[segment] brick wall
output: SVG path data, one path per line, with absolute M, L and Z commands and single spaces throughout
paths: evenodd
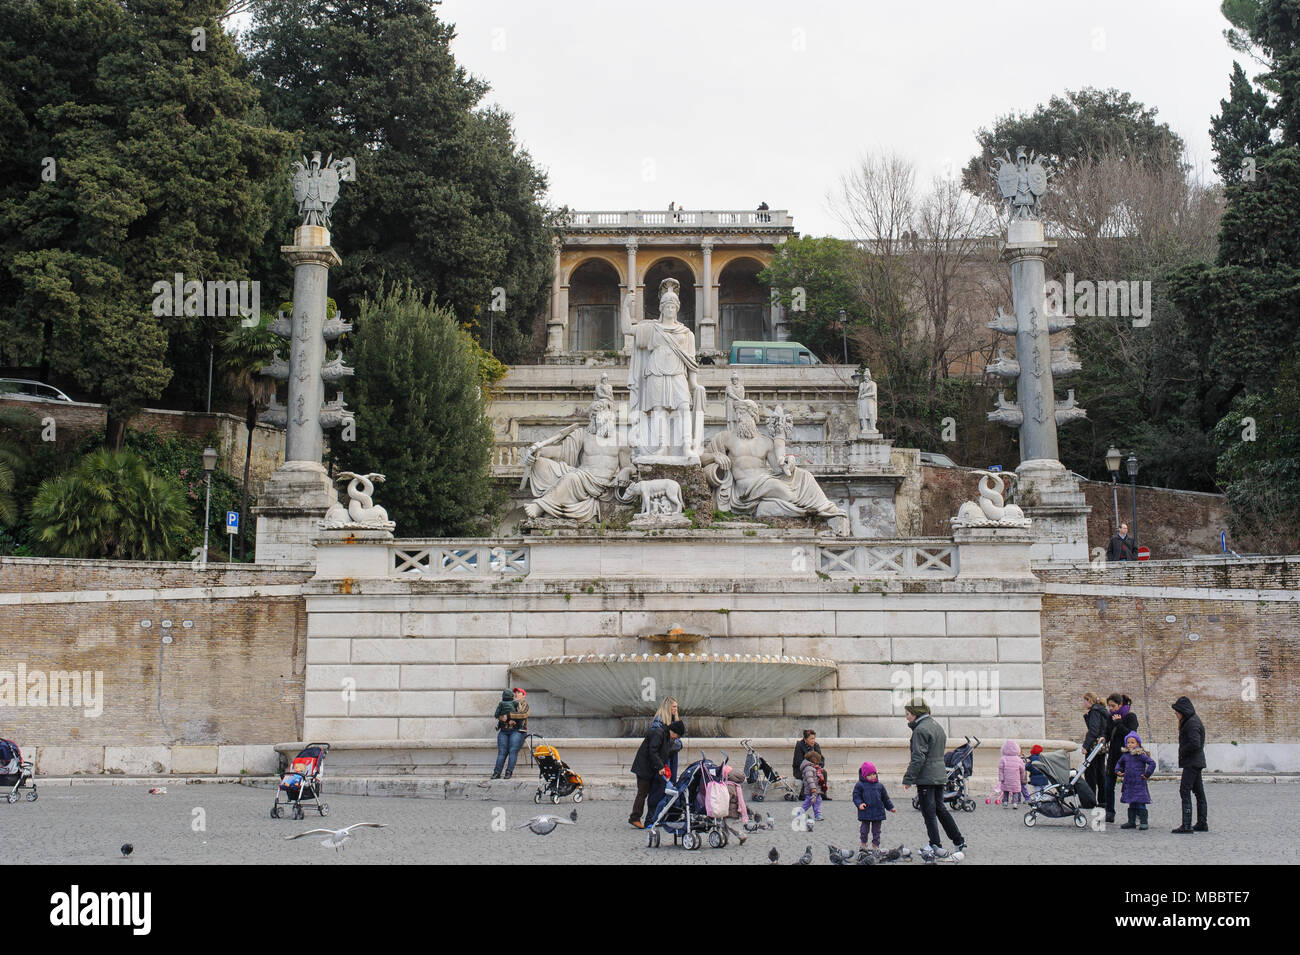
M 74 671 L 103 674 L 102 715 L 91 716 L 92 701 L 82 698 L 82 706 L 35 705 L 29 684 L 24 705 L 0 695 L 0 733 L 28 746 L 138 746 L 201 743 L 258 744 L 297 739 L 301 733 L 304 684 L 306 619 L 303 600 L 296 591 L 310 572 L 250 567 L 195 570 L 184 564 L 107 563 L 0 558 L 0 680 L 24 672 Z
M 1139 544 L 1150 547 L 1155 558 L 1174 559 L 1220 552 L 1219 532 L 1227 529 L 1229 511 L 1223 496 L 1139 486 L 1137 492 Z M 921 536 L 946 536 L 952 532 L 947 521 L 955 515 L 963 502 L 977 498 L 977 475 L 963 469 L 924 467 L 920 499 L 924 521 Z M 1092 512 L 1088 517 L 1089 548 L 1105 548 L 1114 532 L 1114 502 L 1110 483 L 1083 481 L 1081 486 Z M 1130 522 L 1131 500 L 1128 484 L 1123 484 L 1118 491 L 1120 521 Z
M 1169 705 L 1179 696 L 1188 695 L 1203 718 L 1213 744 L 1300 743 L 1296 713 L 1300 695 L 1300 557 L 1249 560 L 1223 560 L 1111 566 L 1104 569 L 1064 568 L 1038 572 L 1046 585 L 1042 622 L 1047 735 L 1078 739 L 1082 733 L 1082 692 L 1123 692 L 1133 698 L 1143 737 L 1166 743 L 1176 739 L 1178 725 Z M 1193 588 L 1211 588 L 1211 595 L 1198 594 Z

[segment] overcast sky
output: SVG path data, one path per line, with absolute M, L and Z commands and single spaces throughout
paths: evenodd
M 862 153 L 884 148 L 914 160 L 922 180 L 962 167 L 976 150 L 974 131 L 1010 111 L 1027 111 L 1066 90 L 1090 86 L 1127 90 L 1186 140 L 1193 164 L 1212 177 L 1208 125 L 1226 94 L 1233 55 L 1223 38 L 1219 0 L 1089 0 L 880 2 L 876 0 L 690 0 L 636 4 L 606 0 L 445 0 L 439 15 L 458 27 L 453 51 L 460 63 L 493 86 L 488 98 L 513 114 L 518 138 L 550 176 L 552 202 L 578 209 L 665 209 L 671 200 L 689 209 L 753 209 L 760 201 L 791 212 L 802 235 L 847 234 L 827 205 L 826 193 Z

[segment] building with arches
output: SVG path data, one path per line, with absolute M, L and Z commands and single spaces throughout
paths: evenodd
M 772 305 L 770 288 L 758 280 L 758 273 L 769 264 L 779 244 L 796 235 L 789 212 L 781 210 L 727 211 L 674 211 L 574 212 L 569 217 L 555 251 L 555 275 L 547 324 L 547 363 L 580 363 L 594 356 L 623 357 L 630 347 L 620 328 L 620 309 L 630 306 L 636 322 L 658 314 L 658 287 L 663 278 L 677 278 L 683 293 L 679 320 L 695 331 L 697 347 L 705 355 L 724 355 L 734 340 L 789 340 L 789 328 L 781 307 Z

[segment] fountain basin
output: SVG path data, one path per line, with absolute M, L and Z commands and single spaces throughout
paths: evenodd
M 727 718 L 746 716 L 793 693 L 813 685 L 837 671 L 834 660 L 799 656 L 694 653 L 630 654 L 595 654 L 541 658 L 511 663 L 513 680 L 543 689 L 592 710 L 618 717 L 649 717 L 664 697 L 676 697 L 682 713 L 692 718 L 707 717 Z

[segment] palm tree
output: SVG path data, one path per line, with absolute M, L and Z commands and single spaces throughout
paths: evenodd
M 27 458 L 20 445 L 4 433 L 13 431 L 18 435 L 32 433 L 40 425 L 35 415 L 26 409 L 10 406 L 0 406 L 0 522 L 13 527 L 19 520 L 19 507 L 12 493 L 15 487 L 16 475 Z
M 86 455 L 72 471 L 42 483 L 32 504 L 31 519 L 37 549 L 50 556 L 136 560 L 169 560 L 182 556 L 184 538 L 193 530 L 194 521 L 180 486 L 169 477 L 150 472 L 136 452 L 100 448 Z
M 225 382 L 232 392 L 246 401 L 245 418 L 247 441 L 240 509 L 240 528 L 245 528 L 244 516 L 248 505 L 251 453 L 254 433 L 259 415 L 269 404 L 276 391 L 275 380 L 257 374 L 261 367 L 271 359 L 275 350 L 288 345 L 270 331 L 270 317 L 263 314 L 256 326 L 244 327 L 241 323 L 224 338 L 221 368 Z M 246 551 L 246 532 L 240 532 L 239 557 L 243 561 Z

